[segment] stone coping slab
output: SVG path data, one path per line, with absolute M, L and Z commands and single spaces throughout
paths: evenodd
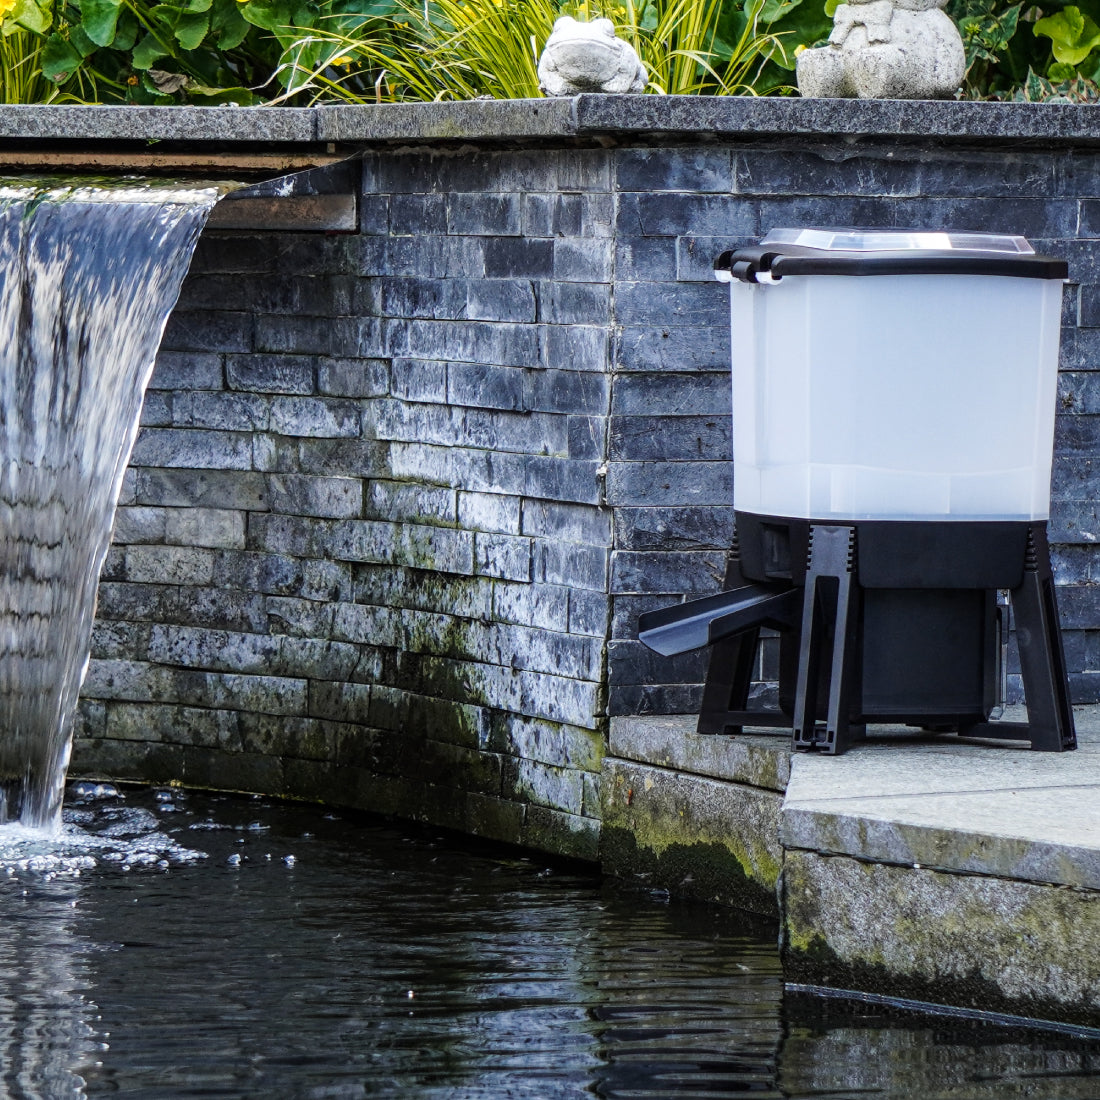
M 594 137 L 620 135 L 633 138 L 678 135 L 706 138 L 711 135 L 756 137 L 796 134 L 904 139 L 932 138 L 956 141 L 1024 141 L 1045 143 L 1100 143 L 1100 112 L 1087 105 L 1063 105 L 938 101 L 874 101 L 780 98 L 584 94 L 569 99 L 386 105 L 382 107 L 330 107 L 322 131 L 332 141 L 457 140 L 535 138 L 554 136 Z
M 751 138 L 797 134 L 886 139 L 1088 145 L 1100 144 L 1100 112 L 1092 105 L 1016 103 L 828 100 L 824 99 L 583 94 L 572 98 L 299 108 L 257 107 L 0 106 L 0 143 L 15 141 L 112 142 L 175 142 L 217 147 L 265 143 L 314 145 L 328 143 L 367 147 L 383 144 L 501 142 L 620 138 L 627 141 L 678 138 L 706 141 L 718 136 Z
M 1009 743 L 973 743 L 958 738 L 925 736 L 895 728 L 874 729 L 872 737 L 840 757 L 790 753 L 786 739 L 748 731 L 741 737 L 697 735 L 693 715 L 612 719 L 609 756 L 785 793 L 779 824 L 782 846 L 873 862 L 1100 890 L 1100 706 L 1075 708 L 1080 746 L 1076 752 L 1061 754 L 1036 753 Z
M 687 773 L 781 792 L 786 788 L 790 775 L 789 737 L 750 734 L 740 737 L 701 735 L 696 733 L 697 716 L 612 717 L 610 724 L 609 756 Z

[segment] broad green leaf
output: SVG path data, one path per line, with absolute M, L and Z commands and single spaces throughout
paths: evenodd
M 136 18 L 127 10 L 120 19 L 116 30 L 113 48 L 126 53 L 131 50 L 136 42 L 140 28 Z
M 89 38 L 98 46 L 108 46 L 112 44 L 115 34 L 117 22 L 122 8 L 121 0 L 81 0 L 82 25 Z
M 1042 100 L 1046 93 L 1045 82 L 1034 71 L 1029 71 L 1023 90 L 1026 97 L 1029 101 L 1037 102 Z
M 234 49 L 242 43 L 248 34 L 251 25 L 241 14 L 239 0 L 219 0 L 212 13 L 211 29 L 217 49 L 225 51 Z
M 77 25 L 70 28 L 69 38 L 72 45 L 80 54 L 85 59 L 95 52 L 99 47 L 87 34 L 81 25 Z
M 53 18 L 52 3 L 48 0 L 18 0 L 7 22 L 15 24 L 44 37 L 49 31 Z
M 59 84 L 64 82 L 82 63 L 81 56 L 68 40 L 55 32 L 46 41 L 41 56 L 41 64 L 43 75 L 48 79 Z
M 153 66 L 157 60 L 168 55 L 168 51 L 151 33 L 147 33 L 135 47 L 132 54 L 132 66 L 138 70 L 147 70 Z
M 249 23 L 267 30 L 273 30 L 291 25 L 296 7 L 290 0 L 249 0 L 241 5 L 241 14 Z
M 188 0 L 187 7 L 188 12 L 196 13 L 209 11 L 213 4 L 213 0 Z
M 786 16 L 800 4 L 803 0 L 765 0 L 759 15 L 760 24 L 768 25 Z
M 181 17 L 175 29 L 175 35 L 181 46 L 188 51 L 197 49 L 205 38 L 210 26 L 209 16 L 205 13 L 191 13 Z
M 1068 5 L 1063 11 L 1040 19 L 1034 25 L 1034 35 L 1049 37 L 1052 42 L 1052 49 L 1056 61 L 1073 66 L 1079 65 L 1100 42 L 1100 27 L 1089 16 L 1085 15 L 1074 5 Z

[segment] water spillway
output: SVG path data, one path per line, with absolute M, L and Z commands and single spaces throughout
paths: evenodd
M 109 545 L 114 512 L 159 341 L 206 217 L 222 192 L 218 186 L 154 181 L 42 181 L 0 180 L 0 821 L 50 829 L 58 824 L 76 700 L 87 666 L 99 572 Z

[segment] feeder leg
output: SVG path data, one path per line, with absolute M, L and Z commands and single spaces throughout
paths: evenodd
M 1033 524 L 1029 529 L 1023 582 L 1011 592 L 1028 718 L 1028 727 L 1032 750 L 1064 751 L 1076 748 L 1075 726 L 1070 696 L 1045 524 Z
M 829 754 L 843 753 L 849 745 L 853 732 L 850 724 L 851 702 L 856 692 L 858 672 L 858 607 L 859 587 L 853 578 L 856 544 L 856 528 L 813 525 L 810 534 L 810 555 L 806 581 L 793 728 L 792 747 L 796 750 L 816 749 Z M 820 673 L 826 650 L 830 670 L 825 729 L 819 729 L 817 721 L 817 696 Z

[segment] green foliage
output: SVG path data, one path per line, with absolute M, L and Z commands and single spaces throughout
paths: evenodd
M 947 10 L 959 26 L 966 49 L 968 69 L 963 92 L 967 98 L 994 99 L 1024 102 L 1094 102 L 1091 89 L 1100 75 L 1100 0 L 1079 0 L 1074 5 L 1061 0 L 1042 0 L 1027 7 L 1023 2 L 1008 5 L 1001 0 L 950 0 Z
M 1075 6 L 1069 5 L 1060 12 L 1038 19 L 1034 26 L 1034 34 L 1051 38 L 1053 56 L 1057 62 L 1073 67 L 1079 66 L 1100 43 L 1100 26 Z
M 608 18 L 615 24 L 617 34 L 632 44 L 646 68 L 652 92 L 667 94 L 732 94 L 774 89 L 784 81 L 775 75 L 793 68 L 793 32 L 772 30 L 800 5 L 810 10 L 822 0 L 427 0 L 399 0 L 399 9 L 368 35 L 320 23 L 309 38 L 299 40 L 299 54 L 287 54 L 278 79 L 294 94 L 354 102 L 531 97 L 538 95 L 537 61 L 558 17 L 566 13 L 581 19 Z
M 635 48 L 647 68 L 652 92 L 720 94 L 790 92 L 796 48 L 824 40 L 831 25 L 824 0 L 0 0 L 0 27 L 11 58 L 0 56 L 0 80 L 10 68 L 12 87 L 35 102 L 60 99 L 148 104 L 295 103 L 529 97 L 538 95 L 537 60 L 557 18 L 564 13 L 584 19 L 606 16 Z

